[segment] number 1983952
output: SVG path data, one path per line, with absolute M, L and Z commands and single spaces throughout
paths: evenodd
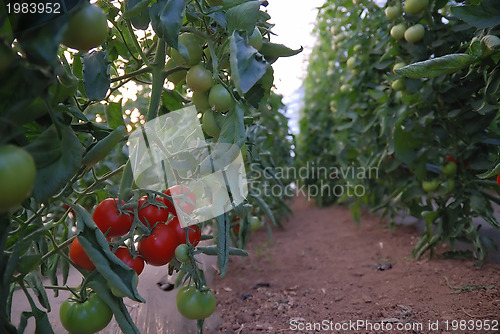
M 466 330 L 473 331 L 499 331 L 499 320 L 478 319 L 476 320 L 448 320 L 444 321 L 445 325 L 445 330 L 450 331 L 455 331 L 459 330 L 462 331 Z
M 61 3 L 57 2 L 50 3 L 28 2 L 23 2 L 19 3 L 15 2 L 13 3 L 7 3 L 6 6 L 8 14 L 61 14 Z

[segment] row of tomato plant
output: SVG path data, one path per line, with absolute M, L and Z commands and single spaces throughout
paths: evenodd
M 412 254 L 417 258 L 428 251 L 432 255 L 439 243 L 449 243 L 453 250 L 446 255 L 465 255 L 456 249 L 457 240 L 473 243 L 473 255 L 480 264 L 485 260 L 488 248 L 497 248 L 490 236 L 478 233 L 482 225 L 487 224 L 500 230 L 492 205 L 500 204 L 498 193 L 500 189 L 495 179 L 500 170 L 500 144 L 498 92 L 500 10 L 493 0 L 462 1 L 428 0 L 351 1 L 328 1 L 320 8 L 315 31 L 318 42 L 311 56 L 305 86 L 305 99 L 298 143 L 298 164 L 310 168 L 335 167 L 330 174 L 311 173 L 303 182 L 308 186 L 323 187 L 316 200 L 320 205 L 347 202 L 358 224 L 362 207 L 366 205 L 392 219 L 402 212 L 426 221 L 425 229 Z M 360 191 L 353 193 L 330 190 L 358 186 Z
M 138 278 L 145 265 L 166 266 L 166 272 L 181 272 L 176 300 L 179 312 L 189 319 L 195 319 L 201 333 L 204 319 L 217 307 L 215 297 L 208 287 L 195 255 L 202 253 L 217 256 L 220 275 L 225 276 L 229 255 L 248 255 L 244 249 L 250 233 L 264 225 L 277 225 L 289 212 L 287 195 L 264 194 L 260 190 L 269 185 L 285 188 L 287 182 L 268 175 L 276 168 L 290 165 L 293 137 L 289 134 L 281 97 L 273 92 L 273 63 L 279 58 L 301 52 L 273 42 L 271 16 L 265 11 L 266 1 L 236 0 L 100 0 L 92 3 L 81 1 L 61 1 L 60 14 L 48 12 L 47 6 L 15 11 L 16 6 L 2 7 L 0 18 L 0 75 L 4 78 L 0 92 L 0 181 L 3 185 L 0 195 L 0 275 L 0 329 L 6 333 L 23 333 L 31 317 L 38 333 L 54 333 L 47 314 L 52 311 L 47 293 L 70 290 L 72 296 L 59 309 L 61 323 L 70 332 L 93 333 L 106 327 L 113 316 L 124 333 L 140 333 L 124 304 L 123 297 L 147 303 L 137 291 Z M 137 188 L 128 159 L 128 134 L 148 122 L 171 111 L 190 106 L 196 107 L 206 142 L 235 144 L 240 148 L 249 182 L 247 199 L 231 211 L 199 224 L 183 227 L 176 216 L 179 208 L 189 215 L 198 199 L 188 186 L 175 186 L 159 191 Z M 14 292 L 21 289 L 31 308 L 15 319 L 11 313 Z M 71 267 L 82 273 L 82 283 L 76 287 L 66 287 Z M 184 151 L 181 158 L 199 162 L 194 153 Z M 196 176 L 189 166 L 183 175 Z

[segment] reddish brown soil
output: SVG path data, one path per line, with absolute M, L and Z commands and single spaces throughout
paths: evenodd
M 225 279 L 217 278 L 214 286 L 218 302 L 217 314 L 222 318 L 219 333 L 472 333 L 500 333 L 500 264 L 487 263 L 481 268 L 476 268 L 473 261 L 434 258 L 415 261 L 410 258 L 412 248 L 420 237 L 414 227 L 398 227 L 394 233 L 377 217 L 369 215 L 362 217 L 360 227 L 356 227 L 347 209 L 342 207 L 317 208 L 303 199 L 297 199 L 293 205 L 294 217 L 284 223 L 285 229 L 273 228 L 273 241 L 269 241 L 265 228 L 251 235 L 248 249 L 251 256 L 244 259 L 232 258 Z M 497 323 L 497 331 L 480 329 L 476 326 Z M 468 329 L 453 328 L 456 320 L 475 321 L 463 323 Z M 364 326 L 348 327 L 357 321 L 366 321 Z M 314 324 L 327 326 L 318 331 L 311 328 Z M 403 324 L 408 330 L 397 330 Z

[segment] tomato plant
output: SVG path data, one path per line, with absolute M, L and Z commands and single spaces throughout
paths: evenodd
M 172 49 L 171 54 L 172 59 L 178 64 L 182 66 L 190 67 L 199 63 L 201 60 L 203 53 L 203 51 L 200 40 L 197 36 L 191 33 L 182 33 L 178 38 L 178 42 L 182 49 L 183 53 L 176 49 Z
M 133 218 L 130 211 L 122 210 L 118 207 L 126 202 L 113 198 L 107 198 L 98 204 L 93 213 L 93 219 L 99 229 L 109 237 L 113 237 L 122 236 L 129 232 L 131 228 Z
M 241 216 L 260 215 L 279 227 L 281 218 L 289 214 L 289 196 L 256 193 L 261 184 L 284 190 L 292 180 L 271 180 L 250 170 L 250 165 L 271 172 L 292 164 L 291 151 L 294 139 L 290 134 L 281 97 L 272 91 L 274 76 L 272 65 L 278 58 L 292 56 L 300 52 L 274 42 L 273 25 L 265 8 L 268 2 L 246 1 L 118 0 L 114 1 L 66 1 L 62 15 L 47 12 L 34 16 L 26 12 L 0 17 L 0 73 L 4 80 L 0 96 L 0 147 L 14 147 L 25 152 L 15 161 L 0 156 L 0 176 L 6 190 L 0 197 L 0 231 L 2 236 L 1 277 L 12 277 L 1 282 L 0 304 L 6 306 L 0 320 L 1 333 L 21 332 L 26 321 L 35 322 L 36 332 L 51 332 L 47 314 L 51 307 L 43 281 L 51 282 L 51 291 L 67 290 L 67 279 L 75 266 L 81 275 L 80 294 L 85 301 L 85 291 L 92 288 L 113 311 L 122 333 L 139 333 L 123 301 L 123 296 L 140 303 L 145 301 L 136 288 L 143 258 L 152 265 L 169 265 L 169 270 L 179 269 L 182 275 L 199 288 L 207 284 L 197 261 L 172 261 L 176 247 L 184 243 L 192 255 L 202 253 L 216 256 L 221 277 L 226 273 L 230 255 L 245 256 L 246 236 L 234 241 L 224 229 L 234 213 L 228 212 L 183 229 L 179 224 L 180 217 L 189 224 L 208 205 L 205 201 L 210 189 L 199 189 L 199 198 L 184 185 L 168 189 L 167 182 L 190 184 L 204 176 L 200 166 L 207 154 L 200 154 L 199 145 L 179 152 L 170 146 L 163 151 L 171 155 L 160 162 L 166 175 L 158 176 L 149 170 L 141 175 L 134 174 L 139 166 L 127 154 L 134 151 L 133 136 L 150 127 L 150 122 L 162 116 L 196 106 L 209 147 L 219 147 L 218 143 L 235 144 L 235 150 L 210 153 L 230 161 L 239 147 L 248 175 L 258 187 L 250 187 L 245 205 L 235 208 Z M 20 313 L 10 305 L 19 293 L 25 293 L 30 309 Z M 167 127 L 178 136 L 175 146 L 188 137 L 186 123 Z M 203 245 L 199 245 L 204 227 L 210 234 Z M 158 148 L 158 141 L 147 142 Z M 31 302 L 33 294 L 39 302 Z
M 176 212 L 176 207 L 180 209 L 184 213 L 188 214 L 192 213 L 195 207 L 196 203 L 196 196 L 194 192 L 189 189 L 189 187 L 182 185 L 176 185 L 166 190 L 165 195 L 171 196 L 171 200 L 166 200 L 164 201 L 167 206 L 171 212 Z
M 210 90 L 208 98 L 209 105 L 211 106 L 214 111 L 225 112 L 229 110 L 234 103 L 233 99 L 231 95 L 225 87 L 220 84 L 215 84 Z
M 425 9 L 429 4 L 429 0 L 405 0 L 404 4 L 404 8 L 407 13 L 413 15 L 417 14 Z
M 442 173 L 447 176 L 453 176 L 456 174 L 457 170 L 457 164 L 454 162 L 452 161 L 448 163 L 442 167 Z
M 197 246 L 201 239 L 201 232 L 200 228 L 196 225 L 191 225 L 185 228 L 181 226 L 178 218 L 174 217 L 168 224 L 175 232 L 177 239 L 180 243 L 186 243 L 188 239 L 190 241 L 188 242 L 194 246 Z M 186 230 L 188 235 L 186 239 L 186 237 Z
M 0 212 L 6 211 L 11 208 L 22 203 L 30 194 L 33 188 L 35 182 L 36 168 L 34 161 L 30 154 L 21 148 L 10 145 L 3 146 L 0 146 L 0 184 L 2 184 L 2 190 L 0 193 Z
M 401 6 L 398 2 L 398 4 L 394 6 L 390 6 L 386 7 L 385 12 L 385 14 L 387 18 L 392 20 L 398 18 L 401 14 L 402 12 L 401 7 Z
M 72 242 L 70 247 L 69 254 L 71 260 L 79 267 L 85 270 L 89 271 L 93 271 L 95 268 L 95 266 L 91 259 L 90 259 L 81 245 L 77 238 L 75 238 Z
M 190 258 L 189 255 L 189 246 L 186 244 L 181 244 L 177 246 L 175 250 L 175 256 L 178 261 L 182 263 L 184 263 L 188 262 Z
M 107 39 L 108 33 L 107 19 L 106 15 L 101 8 L 95 5 L 85 4 L 77 9 L 70 19 L 66 30 L 63 37 L 62 43 L 68 47 L 82 51 L 86 51 L 93 48 L 101 45 Z
M 213 81 L 211 72 L 206 69 L 201 65 L 199 64 L 192 67 L 187 71 L 186 78 L 186 82 L 189 88 L 196 92 L 202 92 L 200 93 L 206 92 L 212 87 Z
M 179 312 L 186 318 L 195 320 L 198 319 L 203 319 L 209 317 L 214 311 L 216 307 L 216 301 L 215 297 L 211 291 L 207 289 L 205 290 L 200 290 L 196 287 L 191 285 L 189 286 L 184 286 L 179 289 L 176 296 L 176 302 Z
M 158 223 L 153 229 L 150 235 L 140 239 L 137 248 L 139 253 L 148 264 L 155 266 L 162 266 L 168 263 L 174 256 L 176 247 L 180 244 L 176 231 L 172 225 L 168 224 Z
M 170 211 L 169 206 L 162 207 L 161 205 L 165 203 L 163 199 L 157 198 L 155 200 L 159 205 L 151 204 L 147 203 L 148 197 L 144 196 L 139 199 L 138 204 L 138 218 L 145 226 L 152 227 L 159 222 L 167 222 L 169 217 L 170 213 L 175 213 L 175 211 Z
M 404 37 L 407 42 L 411 43 L 415 43 L 421 41 L 424 36 L 425 32 L 425 30 L 424 26 L 420 24 L 416 24 L 416 25 L 408 27 L 405 31 L 404 33 Z
M 115 254 L 120 260 L 129 267 L 135 270 L 138 276 L 139 275 L 141 274 L 144 268 L 144 260 L 139 256 L 134 256 L 130 254 L 130 252 L 129 248 L 123 246 L 116 248 Z
M 68 332 L 76 334 L 91 334 L 102 330 L 109 324 L 112 318 L 113 314 L 109 306 L 96 294 L 92 293 L 86 300 L 82 301 L 71 298 L 68 299 L 63 302 L 60 307 L 59 312 L 61 323 Z
M 396 16 L 399 1 L 391 0 L 384 3 L 368 1 L 355 5 L 350 0 L 326 1 L 319 11 L 315 31 L 319 42 L 311 54 L 305 86 L 304 105 L 297 144 L 297 164 L 313 172 L 325 167 L 333 175 L 342 177 L 308 177 L 300 183 L 306 187 L 321 189 L 315 199 L 319 205 L 346 203 L 350 208 L 355 222 L 360 223 L 361 207 L 368 205 L 391 221 L 391 228 L 396 228 L 399 209 L 419 219 L 423 217 L 423 212 L 440 212 L 427 225 L 412 254 L 416 259 L 428 252 L 431 257 L 441 242 L 449 244 L 452 249 L 447 255 L 460 254 L 456 241 L 468 240 L 472 245 L 472 255 L 480 265 L 494 244 L 490 236 L 482 233 L 472 218 L 480 216 L 494 228 L 499 230 L 499 224 L 493 213 L 493 203 L 499 204 L 498 189 L 492 179 L 500 172 L 499 97 L 497 78 L 500 37 L 498 22 L 486 21 L 486 17 L 498 17 L 500 13 L 492 0 L 470 2 L 463 6 L 451 1 L 402 0 L 404 12 Z M 355 58 L 357 72 L 353 73 L 353 62 Z M 346 93 L 345 85 L 350 85 L 351 91 Z

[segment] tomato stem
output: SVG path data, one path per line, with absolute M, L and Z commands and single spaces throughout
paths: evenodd
M 161 96 L 166 75 L 164 69 L 165 65 L 166 49 L 167 45 L 164 39 L 160 38 L 157 47 L 154 62 L 151 66 L 153 79 L 152 81 L 151 96 L 149 108 L 146 118 L 146 122 L 151 120 L 157 117 L 160 108 Z

